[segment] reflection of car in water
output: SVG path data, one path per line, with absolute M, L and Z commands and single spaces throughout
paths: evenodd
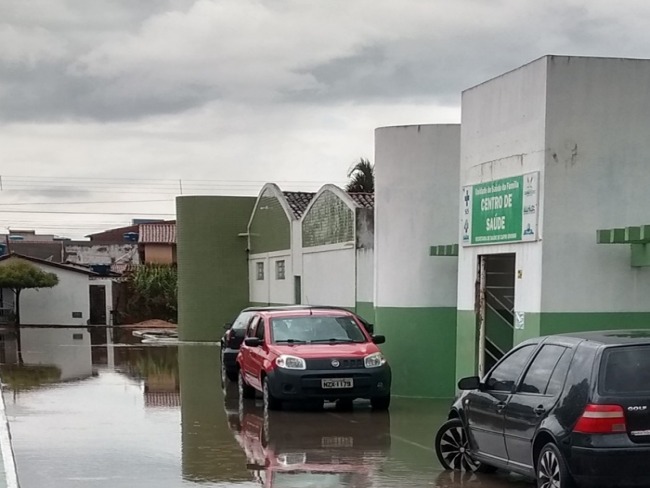
M 231 405 L 226 406 L 229 416 L 229 425 L 236 439 L 246 454 L 248 465 L 254 476 L 264 488 L 324 488 L 345 486 L 352 488 L 370 488 L 373 484 L 373 474 L 386 457 L 390 446 L 390 417 L 388 412 L 373 412 L 368 409 L 344 413 L 333 410 L 323 416 L 323 412 L 285 412 L 265 411 L 261 404 L 257 405 L 243 401 L 240 405 L 238 422 L 232 418 L 233 410 Z

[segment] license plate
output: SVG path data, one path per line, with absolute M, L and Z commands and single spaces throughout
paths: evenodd
M 321 447 L 325 448 L 348 447 L 353 447 L 354 442 L 353 441 L 353 437 L 321 437 Z
M 340 378 L 338 379 L 322 379 L 321 384 L 323 389 L 334 389 L 349 388 L 353 388 L 353 378 Z

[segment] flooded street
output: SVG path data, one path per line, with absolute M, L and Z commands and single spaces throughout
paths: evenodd
M 389 413 L 374 412 L 362 401 L 351 411 L 338 411 L 332 404 L 317 412 L 291 407 L 265 416 L 260 400 L 239 402 L 236 385 L 221 386 L 218 346 L 193 344 L 163 346 L 127 343 L 128 337 L 115 337 L 124 344 L 93 346 L 86 329 L 38 329 L 24 333 L 23 350 L 26 366 L 22 371 L 6 367 L 3 373 L 4 395 L 21 488 L 120 487 L 207 487 L 346 488 L 431 487 L 533 487 L 532 483 L 505 474 L 463 476 L 442 472 L 432 448 L 436 427 L 444 420 L 450 401 L 395 399 Z

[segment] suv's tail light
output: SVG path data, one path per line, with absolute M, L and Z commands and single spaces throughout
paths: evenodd
M 589 434 L 609 434 L 626 432 L 626 422 L 624 412 L 622 407 L 618 405 L 606 405 L 588 404 L 579 420 L 574 428 L 574 432 Z
M 225 337 L 225 341 L 226 345 L 230 346 L 230 342 L 233 334 L 231 329 L 230 329 L 226 332 Z

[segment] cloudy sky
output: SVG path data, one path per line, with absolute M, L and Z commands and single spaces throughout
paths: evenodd
M 327 182 L 344 184 L 348 168 L 362 156 L 373 160 L 374 128 L 389 125 L 460 122 L 460 91 L 547 54 L 650 58 L 650 1 L 628 0 L 265 0 L 0 0 L 0 233 L 24 227 L 74 238 L 127 223 L 134 217 L 173 218 L 175 194 L 257 194 L 264 182 L 275 181 L 284 189 L 314 191 Z

